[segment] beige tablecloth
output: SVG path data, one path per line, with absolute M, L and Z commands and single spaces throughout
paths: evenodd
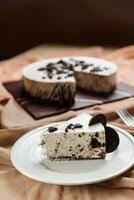
M 63 199 L 67 200 L 76 199 L 83 199 L 87 200 L 91 199 L 96 200 L 101 200 L 105 199 L 110 200 L 130 200 L 134 199 L 134 169 L 133 167 L 125 173 L 111 180 L 96 184 L 81 186 L 60 186 L 41 183 L 28 178 L 17 171 L 12 165 L 10 158 L 10 150 L 15 141 L 22 135 L 26 133 L 27 131 L 39 126 L 53 122 L 69 119 L 84 111 L 88 112 L 92 114 L 102 112 L 106 114 L 108 120 L 112 123 L 128 131 L 134 135 L 134 127 L 128 127 L 122 123 L 115 113 L 116 108 L 120 105 L 125 105 L 132 114 L 134 114 L 134 98 L 130 98 L 125 100 L 120 101 L 99 106 L 96 106 L 75 112 L 71 111 L 63 114 L 35 121 L 16 103 L 12 97 L 3 87 L 0 82 L 0 199 L 3 200 L 37 200 L 58 200 Z M 118 76 L 118 80 L 121 80 L 134 86 L 134 45 L 117 50 L 111 51 L 107 51 L 100 47 L 86 48 L 66 48 L 62 47 L 58 48 L 42 48 L 39 52 L 38 49 L 24 53 L 9 60 L 0 62 L 0 80 L 3 81 L 16 80 L 21 78 L 21 70 L 26 64 L 49 57 L 82 55 L 85 56 L 94 56 L 108 59 L 115 62 L 119 66 Z

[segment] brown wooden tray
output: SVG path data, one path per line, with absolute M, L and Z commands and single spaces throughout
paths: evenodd
M 56 104 L 49 103 L 37 101 L 37 100 L 30 97 L 25 93 L 23 86 L 23 82 L 21 80 L 19 81 L 5 82 L 3 84 L 8 91 L 12 94 L 15 99 L 33 118 L 37 120 L 46 117 L 58 114 L 65 112 L 69 110 L 77 110 L 95 105 L 116 101 L 134 96 L 134 87 L 131 86 L 121 82 L 117 83 L 117 87 L 113 93 L 107 96 L 99 96 L 87 93 L 77 90 L 75 101 L 74 105 L 70 107 L 61 106 Z

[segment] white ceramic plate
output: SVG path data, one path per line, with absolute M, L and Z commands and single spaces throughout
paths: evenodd
M 66 185 L 70 185 L 89 184 L 99 182 L 110 179 L 119 175 L 127 170 L 134 165 L 134 138 L 130 134 L 123 130 L 117 127 L 111 126 L 118 131 L 120 142 L 118 149 L 112 153 L 108 154 L 107 155 L 105 160 L 85 160 L 77 161 L 79 160 L 71 161 L 50 161 L 47 157 L 43 156 L 41 146 L 39 145 L 40 141 L 40 136 L 48 126 L 43 126 L 32 131 L 28 133 L 19 139 L 15 144 L 12 149 L 11 154 L 11 159 L 13 163 L 17 170 L 18 170 L 23 174 L 31 178 L 42 182 L 55 184 Z

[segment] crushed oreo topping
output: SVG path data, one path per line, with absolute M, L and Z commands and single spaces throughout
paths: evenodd
M 72 149 L 72 147 L 70 147 L 69 150 L 70 152 Z
M 49 80 L 50 79 L 52 79 L 53 75 L 52 73 L 48 73 Z
M 91 139 L 91 143 L 90 143 L 92 148 L 97 148 L 101 147 L 101 144 L 97 139 L 93 138 Z
M 46 67 L 47 70 L 50 70 L 55 69 L 55 64 L 53 63 L 48 63 Z
M 80 152 L 84 150 L 84 148 L 80 148 Z
M 78 123 L 76 123 L 75 125 L 74 123 L 74 128 L 82 128 L 84 126 Z
M 85 61 L 78 61 L 80 64 L 84 64 L 85 63 Z M 76 61 L 77 62 L 77 61 Z
M 40 144 L 38 145 L 45 145 L 45 141 L 42 140 Z
M 72 157 L 75 157 L 75 154 L 72 154 Z
M 105 143 L 104 144 L 103 142 L 102 147 L 105 147 Z
M 50 132 L 53 132 L 59 129 L 56 128 L 58 127 L 54 127 L 52 126 L 48 128 L 49 133 Z
M 70 77 L 71 77 L 75 74 L 73 72 L 69 72 L 65 77 L 65 78 Z
M 73 71 L 74 69 L 73 70 L 73 65 L 71 63 L 69 66 L 69 70 Z
M 67 125 L 67 129 L 71 129 L 74 128 L 74 125 L 71 123 Z
M 36 69 L 39 71 L 44 71 L 46 69 L 43 67 Z
M 68 128 L 66 126 L 65 130 L 66 134 L 68 132 Z
M 67 66 L 68 64 L 68 63 L 62 60 L 60 60 L 56 63 L 59 64 L 61 64 Z
M 103 70 L 99 67 L 94 67 L 94 68 L 89 71 L 92 72 L 98 72 Z
M 62 60 L 57 61 L 59 62 L 53 63 L 48 63 L 46 66 L 46 67 L 39 68 L 38 70 L 41 71 L 45 71 L 45 72 L 50 80 L 51 79 L 52 79 L 54 75 L 63 74 L 67 74 L 65 77 L 65 78 L 70 77 L 74 75 L 74 74 L 73 70 L 74 72 L 73 66 L 74 65 L 70 64 L 69 63 Z M 61 79 L 62 77 L 61 78 L 57 77 L 57 79 Z
M 97 133 L 96 131 L 95 136 L 98 137 L 99 135 L 98 131 Z
M 90 66 L 87 64 L 83 64 L 82 66 L 82 70 L 86 69 Z
M 102 68 L 105 70 L 106 70 L 110 69 L 107 67 Z
M 71 122 L 70 124 L 68 124 L 67 128 L 68 126 L 68 130 L 69 129 L 73 127 L 74 126 Z
M 68 132 L 69 129 L 82 128 L 84 126 L 78 123 L 74 124 L 70 123 L 70 125 L 69 123 L 65 129 L 65 132 Z
M 84 70 L 90 67 L 94 67 L 92 68 L 91 68 L 90 72 L 95 72 L 102 71 L 102 69 L 98 66 L 95 67 L 94 64 L 90 63 L 86 63 L 85 61 L 73 60 L 75 59 L 70 58 L 70 61 L 66 61 L 62 60 L 62 59 L 54 63 L 49 63 L 45 66 L 47 67 L 42 67 L 37 70 L 39 71 L 43 71 L 48 75 L 46 76 L 50 79 L 54 78 L 52 77 L 59 74 L 65 74 L 64 78 L 66 78 L 73 77 L 74 75 L 74 68 L 77 66 L 81 66 L 81 69 Z M 58 80 L 62 78 L 57 77 Z M 107 69 L 109 68 L 105 67 L 103 68 Z
M 57 74 L 62 74 L 64 71 L 60 68 L 58 69 L 57 70 Z

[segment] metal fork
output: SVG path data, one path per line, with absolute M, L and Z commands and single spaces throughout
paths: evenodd
M 116 111 L 119 116 L 126 125 L 130 126 L 134 126 L 134 119 L 124 107 L 121 107 L 116 110 Z

